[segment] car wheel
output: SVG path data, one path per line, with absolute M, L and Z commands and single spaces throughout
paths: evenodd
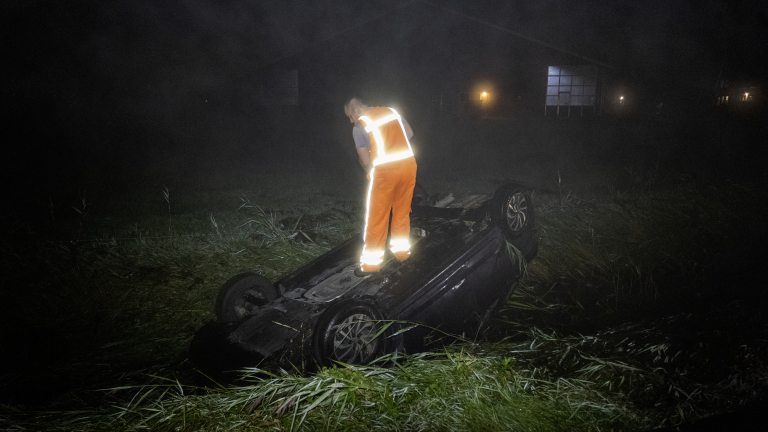
M 414 188 L 411 206 L 428 206 L 428 196 L 423 186 L 417 183 L 416 183 Z
M 525 189 L 520 186 L 513 184 L 506 184 L 497 189 L 492 200 L 491 216 L 494 223 L 503 231 L 505 238 L 516 246 L 527 245 L 529 242 L 527 237 L 531 237 L 534 220 L 534 210 L 530 195 Z
M 274 286 L 265 278 L 250 272 L 236 275 L 227 281 L 220 289 L 216 300 L 215 309 L 217 317 L 219 322 L 234 322 L 239 320 L 248 315 L 252 314 L 267 303 L 277 298 L 278 294 Z
M 388 332 L 380 332 L 384 325 L 383 316 L 373 305 L 357 300 L 348 300 L 337 303 L 324 312 L 318 321 L 314 335 L 314 349 L 316 360 L 320 366 L 331 366 L 336 361 L 349 364 L 360 365 L 368 364 L 385 353 L 387 342 L 386 336 Z

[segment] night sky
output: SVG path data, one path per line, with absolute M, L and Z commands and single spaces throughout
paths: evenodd
M 258 151 L 273 142 L 253 138 L 264 132 L 251 90 L 262 72 L 272 67 L 295 67 L 302 60 L 313 64 L 311 96 L 302 101 L 313 110 L 312 120 L 327 125 L 319 131 L 340 141 L 348 132 L 339 106 L 349 94 L 388 95 L 392 101 L 410 102 L 415 111 L 428 105 L 429 92 L 463 89 L 472 80 L 504 80 L 517 68 L 509 46 L 538 45 L 492 28 L 491 24 L 613 66 L 616 77 L 648 94 L 668 95 L 712 91 L 718 76 L 764 80 L 768 42 L 767 6 L 759 1 L 714 2 L 626 1 L 511 1 L 433 2 L 391 0 L 380 2 L 329 1 L 167 1 L 131 0 L 62 2 L 61 1 L 4 1 L 2 14 L 3 48 L 3 117 L 7 120 L 5 149 L 17 156 L 4 158 L 6 185 L 32 173 L 38 178 L 59 175 L 72 168 L 112 167 L 137 173 L 159 160 L 166 167 L 193 165 L 195 160 L 262 160 L 280 156 Z

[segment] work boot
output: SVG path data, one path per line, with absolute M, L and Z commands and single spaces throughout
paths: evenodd
M 354 271 L 355 276 L 359 277 L 363 277 L 371 274 L 376 272 L 381 269 L 381 265 L 373 265 L 365 264 L 360 267 L 361 268 L 356 268 Z
M 401 252 L 396 252 L 395 251 L 394 256 L 397 260 L 401 262 L 407 260 L 410 256 L 410 251 L 399 251 Z

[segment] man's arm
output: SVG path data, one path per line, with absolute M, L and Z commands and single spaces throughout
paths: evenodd
M 409 140 L 412 138 L 413 134 L 412 128 L 411 128 L 410 124 L 406 122 L 404 125 L 404 129 L 408 140 Z
M 370 156 L 370 152 L 368 148 L 357 147 L 356 149 L 359 157 L 359 161 L 361 165 L 367 173 L 370 172 L 371 166 Z
M 361 123 L 356 123 L 353 129 L 353 136 L 360 163 L 364 170 L 369 173 L 371 168 L 370 153 L 370 146 L 368 134 L 365 132 Z

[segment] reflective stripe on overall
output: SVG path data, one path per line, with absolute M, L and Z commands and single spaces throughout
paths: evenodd
M 390 241 L 390 249 L 399 260 L 406 259 L 410 253 L 409 236 L 410 230 L 409 223 L 410 203 L 412 196 L 416 167 L 413 153 L 400 116 L 394 109 L 377 107 L 367 111 L 360 119 L 371 138 L 371 156 L 373 168 L 370 173 L 370 181 L 366 204 L 365 230 L 363 239 L 365 243 L 361 259 L 361 267 L 373 266 L 375 270 L 383 261 L 390 210 L 392 210 L 392 235 Z

